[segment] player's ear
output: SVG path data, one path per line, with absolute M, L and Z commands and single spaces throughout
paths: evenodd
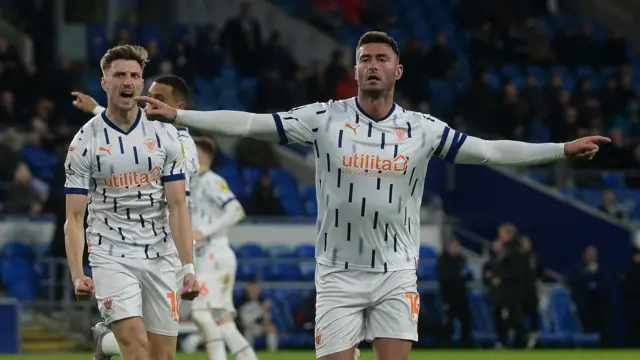
M 396 68 L 396 70 L 395 79 L 398 80 L 402 77 L 403 73 L 403 66 L 402 64 L 398 64 Z
M 357 79 L 357 65 L 354 65 L 353 69 L 354 73 L 354 79 L 358 80 Z
M 101 80 L 101 86 L 104 91 L 107 92 L 107 86 L 106 81 L 104 77 L 102 77 Z

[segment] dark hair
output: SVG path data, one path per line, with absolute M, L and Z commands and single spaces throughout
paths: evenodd
M 147 50 L 143 47 L 136 45 L 131 45 L 128 44 L 124 45 L 118 45 L 109 49 L 103 56 L 100 62 L 100 66 L 103 72 L 108 70 L 113 62 L 119 60 L 133 60 L 137 62 L 143 71 L 149 60 Z
M 198 136 L 193 139 L 196 145 L 196 147 L 200 149 L 208 155 L 212 157 L 215 153 L 216 148 L 215 143 L 210 137 L 202 136 Z
M 174 75 L 165 75 L 157 78 L 154 82 L 165 85 L 170 86 L 172 90 L 173 95 L 180 97 L 186 101 L 188 101 L 190 93 L 189 87 L 184 79 L 178 76 Z
M 369 31 L 362 35 L 357 44 L 357 49 L 364 45 L 369 44 L 376 43 L 385 44 L 391 47 L 391 48 L 396 54 L 399 58 L 400 54 L 399 47 L 395 39 L 389 35 L 385 32 L 377 31 Z

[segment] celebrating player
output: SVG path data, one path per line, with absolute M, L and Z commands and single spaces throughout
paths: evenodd
M 210 170 L 214 158 L 215 144 L 209 137 L 199 137 L 195 139 L 200 163 L 199 172 L 199 185 L 195 195 L 197 207 L 193 214 L 194 230 L 193 234 L 196 241 L 196 273 L 202 287 L 201 295 L 193 303 L 191 317 L 200 329 L 211 360 L 226 359 L 225 344 L 236 359 L 249 360 L 257 360 L 256 354 L 247 341 L 237 329 L 234 319 L 236 312 L 233 302 L 233 290 L 237 264 L 235 255 L 229 244 L 227 236 L 228 229 L 235 225 L 245 217 L 245 212 L 223 178 Z M 196 340 L 197 335 L 184 340 L 187 342 Z M 222 335 L 222 342 L 218 334 Z
M 420 240 L 419 231 L 421 201 L 428 161 L 434 155 L 452 163 L 527 166 L 557 161 L 567 158 L 592 158 L 598 151 L 598 142 L 609 142 L 608 138 L 593 136 L 562 144 L 553 143 L 535 144 L 511 141 L 487 141 L 460 133 L 434 117 L 401 108 L 393 102 L 395 83 L 402 75 L 398 46 L 394 39 L 382 32 L 368 32 L 360 38 L 356 52 L 355 77 L 359 85 L 358 96 L 347 100 L 313 104 L 274 114 L 256 114 L 232 111 L 203 112 L 176 110 L 154 99 L 141 97 L 147 104 L 145 111 L 150 119 L 180 124 L 211 133 L 230 136 L 244 136 L 286 144 L 292 142 L 309 145 L 315 152 L 319 218 L 316 248 L 316 285 L 317 295 L 315 341 L 317 358 L 329 360 L 353 359 L 356 344 L 365 339 L 373 341 L 378 360 L 402 360 L 408 358 L 413 341 L 417 341 L 417 325 L 420 306 L 416 277 Z
M 107 93 L 108 103 L 107 109 L 84 125 L 72 141 L 65 164 L 67 179 L 65 184 L 66 204 L 65 242 L 68 260 L 77 298 L 84 301 L 95 295 L 102 316 L 113 331 L 124 359 L 174 358 L 178 328 L 178 297 L 188 300 L 198 297 L 200 289 L 195 276 L 190 219 L 186 205 L 185 176 L 185 160 L 175 127 L 148 121 L 142 110 L 136 106 L 135 96 L 139 95 L 143 87 L 142 73 L 149 56 L 144 48 L 130 45 L 121 45 L 108 50 L 101 60 L 103 90 Z M 82 260 L 84 237 L 82 232 L 85 207 L 89 210 L 87 235 L 93 279 L 84 274 Z M 178 295 L 176 284 L 176 265 L 179 260 L 184 266 L 183 290 Z M 180 256 L 177 260 L 175 248 Z
M 168 75 L 157 78 L 148 89 L 149 96 L 162 101 L 175 108 L 185 109 L 189 98 L 189 88 L 187 84 L 182 78 L 172 75 Z M 186 184 L 187 206 L 190 214 L 195 206 L 191 193 L 195 191 L 198 177 L 199 161 L 195 143 L 185 127 L 177 126 L 180 143 L 184 146 L 184 154 L 186 158 Z M 93 327 L 94 337 L 96 341 L 96 352 L 94 356 L 95 360 L 108 360 L 115 355 L 121 355 L 119 347 L 113 333 L 104 323 L 100 322 Z M 88 113 L 98 115 L 105 110 L 97 101 L 90 96 L 80 92 L 71 92 L 76 98 L 73 102 L 74 106 Z M 176 286 L 180 291 L 182 288 L 182 280 L 184 276 L 181 264 L 177 264 Z

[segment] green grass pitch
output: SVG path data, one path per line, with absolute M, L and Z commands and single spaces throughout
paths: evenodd
M 575 360 L 640 360 L 640 351 L 584 350 L 551 351 L 545 350 L 531 351 L 429 351 L 414 351 L 410 357 L 411 360 Z M 49 354 L 33 355 L 29 354 L 19 355 L 0 355 L 0 360 L 92 360 L 92 354 Z M 259 360 L 315 360 L 314 351 L 283 351 L 274 354 L 264 353 L 258 353 Z M 177 360 L 209 360 L 205 353 L 185 355 L 178 354 Z M 363 351 L 361 360 L 374 360 L 371 352 Z

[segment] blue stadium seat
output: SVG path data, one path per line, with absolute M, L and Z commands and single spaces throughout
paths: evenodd
M 297 256 L 301 258 L 315 258 L 315 245 L 314 245 L 302 244 L 304 245 L 299 245 L 296 251 Z
M 420 281 L 433 281 L 437 280 L 436 267 L 435 263 L 431 262 L 425 262 L 427 261 L 419 263 L 417 272 L 417 276 Z
M 298 264 L 292 263 L 265 263 L 262 267 L 262 271 L 263 279 L 267 281 L 300 281 L 301 277 L 300 270 Z
M 420 246 L 419 255 L 420 259 L 434 259 L 438 258 L 438 254 L 433 247 L 423 244 L 421 245 Z
M 315 262 L 307 261 L 299 263 L 299 268 L 301 276 L 301 280 L 304 281 L 313 281 L 315 278 L 315 266 L 316 266 Z
M 246 263 L 240 262 L 237 267 L 236 278 L 237 281 L 248 282 L 252 282 L 258 280 L 258 273 L 256 264 Z
M 562 334 L 569 337 L 574 345 L 578 347 L 595 347 L 599 345 L 600 341 L 600 334 L 583 333 L 581 325 L 575 312 L 573 303 L 567 290 L 563 289 L 555 289 L 549 292 L 549 314 L 552 325 L 556 333 Z
M 239 253 L 241 258 L 264 258 L 268 257 L 268 255 L 265 251 L 260 245 L 256 244 L 243 244 L 239 249 Z
M 488 346 L 492 345 L 497 341 L 497 337 L 493 322 L 493 317 L 490 308 L 485 301 L 484 297 L 475 290 L 469 289 L 469 303 L 472 319 L 472 338 L 475 343 L 482 346 Z
M 269 257 L 274 258 L 294 258 L 295 256 L 294 250 L 290 247 L 285 245 L 278 245 L 270 247 L 267 250 Z

